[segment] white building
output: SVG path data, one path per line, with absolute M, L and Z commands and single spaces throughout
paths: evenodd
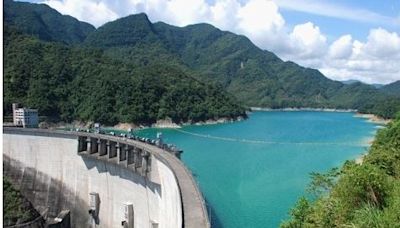
M 13 121 L 14 125 L 19 126 L 30 128 L 31 127 L 38 127 L 38 120 L 39 122 L 38 114 L 38 110 L 36 109 L 20 108 L 18 104 L 14 103 L 13 104 Z

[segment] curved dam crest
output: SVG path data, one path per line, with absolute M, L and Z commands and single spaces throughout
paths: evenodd
M 10 177 L 40 213 L 47 210 L 48 216 L 55 217 L 63 210 L 71 210 L 71 227 L 122 227 L 122 223 L 125 219 L 125 204 L 132 204 L 134 227 L 151 227 L 155 225 L 159 227 L 210 227 L 202 196 L 195 183 L 191 174 L 177 158 L 156 147 L 139 142 L 103 135 L 85 133 L 24 129 L 4 128 L 3 143 L 4 174 Z M 98 153 L 93 154 L 84 152 L 78 154 L 82 136 L 91 139 L 106 140 L 113 140 L 116 144 L 126 145 L 127 151 L 119 152 L 117 159 L 103 159 Z M 133 169 L 129 163 L 130 155 L 136 147 L 145 152 L 149 152 L 148 159 L 143 163 L 143 167 L 136 167 L 136 163 L 132 163 Z M 98 216 L 94 220 L 89 212 L 91 193 L 98 193 Z

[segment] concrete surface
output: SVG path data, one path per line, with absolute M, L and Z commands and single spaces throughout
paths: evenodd
M 88 227 L 92 223 L 88 212 L 89 208 L 89 192 L 97 192 L 100 197 L 99 220 L 95 227 L 121 227 L 121 223 L 124 219 L 124 203 L 129 202 L 134 204 L 135 227 L 151 227 L 151 222 L 156 222 L 161 227 L 182 227 L 182 213 L 179 188 L 175 179 L 173 172 L 162 163 L 156 160 L 161 185 L 154 183 L 150 183 L 143 177 L 138 175 L 131 171 L 104 161 L 78 156 L 77 151 L 77 140 L 73 139 L 11 134 L 4 134 L 3 139 L 4 146 L 3 154 L 5 162 L 5 172 L 14 175 L 14 180 L 18 180 L 21 188 L 28 192 L 28 197 L 41 212 L 48 206 L 50 207 L 49 215 L 56 216 L 62 209 L 70 209 L 72 213 L 72 227 Z
M 71 222 L 74 227 L 87 227 L 95 224 L 96 227 L 120 227 L 123 219 L 123 204 L 127 202 L 133 203 L 135 215 L 135 227 L 151 227 L 151 222 L 158 223 L 159 227 L 180 227 L 199 228 L 210 227 L 203 197 L 190 172 L 178 158 L 154 146 L 137 141 L 105 135 L 76 132 L 55 131 L 34 129 L 3 128 L 3 145 L 4 171 L 15 181 L 21 184 L 25 194 L 37 204 L 40 210 L 49 205 L 53 208 L 48 213 L 58 214 L 63 209 L 71 209 Z M 78 136 L 98 137 L 138 147 L 151 153 L 152 166 L 150 175 L 146 177 L 113 163 L 91 157 L 79 156 L 77 152 L 78 142 Z M 100 200 L 99 218 L 97 223 L 90 219 L 89 212 L 89 192 L 99 192 Z

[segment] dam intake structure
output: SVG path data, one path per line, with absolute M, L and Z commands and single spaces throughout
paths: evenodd
M 130 139 L 94 133 L 45 130 L 37 129 L 3 128 L 3 153 L 4 175 L 8 176 L 40 213 L 45 212 L 47 217 L 56 218 L 61 212 L 70 211 L 69 219 L 72 227 L 194 227 L 210 227 L 203 197 L 191 173 L 176 156 L 153 145 Z

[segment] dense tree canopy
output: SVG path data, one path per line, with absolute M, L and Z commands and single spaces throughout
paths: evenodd
M 400 80 L 399 80 L 392 83 L 386 85 L 380 88 L 380 90 L 384 93 L 394 96 L 398 96 L 396 97 L 400 98 Z
M 5 113 L 10 113 L 11 102 L 19 102 L 27 106 L 38 108 L 40 115 L 51 117 L 57 120 L 72 121 L 72 120 L 97 121 L 108 124 L 114 124 L 118 122 L 153 123 L 158 119 L 171 118 L 177 123 L 191 121 L 195 122 L 225 117 L 234 118 L 245 115 L 245 109 L 238 104 L 232 96 L 215 86 L 205 84 L 190 77 L 178 68 L 164 64 L 152 64 L 140 67 L 112 59 L 104 55 L 103 51 L 90 48 L 71 47 L 59 43 L 43 42 L 29 36 L 22 35 L 13 29 L 6 28 L 5 32 L 4 97 Z
M 4 20 L 6 24 L 18 27 L 19 30 L 27 34 L 32 35 L 46 41 L 57 41 L 69 44 L 74 44 L 82 42 L 87 36 L 89 34 L 95 30 L 95 27 L 87 23 L 79 21 L 71 16 L 62 15 L 55 10 L 44 4 L 35 4 L 24 2 L 15 2 L 11 0 L 4 0 Z

